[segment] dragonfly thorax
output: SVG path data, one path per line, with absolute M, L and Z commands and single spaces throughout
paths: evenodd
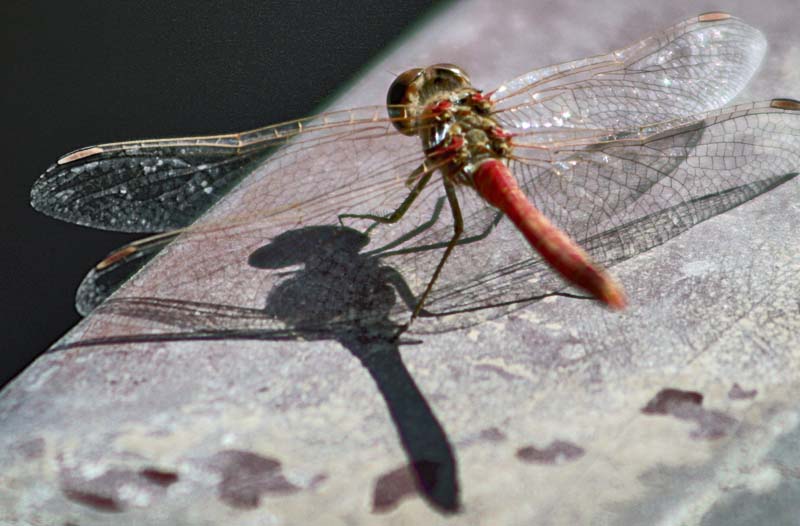
M 472 86 L 468 77 L 462 69 L 450 64 L 438 64 L 424 69 L 420 68 L 411 69 L 398 76 L 391 86 L 387 95 L 387 109 L 395 127 L 403 134 L 420 136 L 423 148 L 431 160 L 439 164 L 440 171 L 457 183 L 471 185 L 471 175 L 479 164 L 488 158 L 505 158 L 511 150 L 510 135 L 504 132 L 492 115 L 492 101 Z

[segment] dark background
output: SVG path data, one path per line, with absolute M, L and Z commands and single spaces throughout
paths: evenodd
M 74 292 L 87 270 L 113 249 L 137 237 L 74 226 L 38 214 L 29 207 L 29 189 L 34 180 L 61 155 L 81 146 L 126 139 L 233 132 L 307 115 L 342 88 L 405 31 L 433 12 L 433 1 L 373 2 L 360 0 L 312 2 L 197 2 L 5 2 L 0 9 L 2 24 L 2 168 L 2 325 L 5 342 L 0 359 L 0 386 L 13 377 L 80 319 L 73 306 Z

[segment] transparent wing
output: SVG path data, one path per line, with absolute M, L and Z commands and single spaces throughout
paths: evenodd
M 577 240 L 583 240 L 636 219 L 702 196 L 717 194 L 771 177 L 800 170 L 800 113 L 795 103 L 779 99 L 740 105 L 642 128 L 636 132 L 603 138 L 595 144 L 564 142 L 543 162 L 543 151 L 521 149 L 517 162 L 512 163 L 512 168 L 534 203 L 553 221 Z
M 83 148 L 62 157 L 37 180 L 31 191 L 32 206 L 42 212 L 62 220 L 96 228 L 134 232 L 158 232 L 185 227 L 190 223 L 277 147 L 293 141 L 293 149 L 278 151 L 274 158 L 296 155 L 298 151 L 334 142 L 351 144 L 329 159 L 330 165 L 348 173 L 354 149 L 375 147 L 374 141 L 391 141 L 396 135 L 382 105 L 331 113 L 240 133 L 214 136 L 144 140 L 105 144 Z M 345 182 L 352 185 L 366 184 L 370 174 L 362 174 L 360 178 Z M 423 158 L 415 142 L 417 159 Z M 384 171 L 381 176 L 391 176 Z
M 713 110 L 726 104 L 742 90 L 759 66 L 766 49 L 766 40 L 758 30 L 725 13 L 710 13 L 689 19 L 625 48 L 603 55 L 547 67 L 530 72 L 500 86 L 492 95 L 497 118 L 508 131 L 526 132 L 535 129 L 548 130 L 553 128 L 621 130 Z
M 518 143 L 510 166 L 532 201 L 557 225 L 579 242 L 600 265 L 610 265 L 659 245 L 700 222 L 740 204 L 792 178 L 800 169 L 800 102 L 775 100 L 743 105 L 648 126 L 612 136 L 579 137 L 552 143 L 552 148 Z M 499 216 L 469 188 L 462 188 L 459 197 L 465 224 L 465 238 L 447 262 L 427 304 L 429 313 L 459 312 L 460 316 L 426 317 L 414 329 L 422 332 L 446 330 L 492 316 L 540 295 L 564 289 L 565 285 L 535 253 L 507 221 L 497 221 Z M 380 174 L 386 169 L 395 174 L 403 163 L 386 165 L 381 155 L 348 165 L 356 181 L 362 175 L 378 185 L 365 182 L 354 195 L 335 179 L 312 177 L 326 168 L 325 156 L 342 155 L 341 149 L 361 150 L 357 139 L 342 143 L 314 144 L 321 156 L 303 156 L 303 163 L 292 157 L 303 152 L 303 144 L 286 146 L 284 155 L 268 162 L 262 170 L 265 180 L 292 180 L 292 185 L 245 185 L 237 188 L 232 195 L 251 202 L 242 208 L 279 211 L 251 224 L 255 234 L 224 238 L 229 250 L 214 255 L 212 267 L 226 268 L 220 261 L 227 257 L 232 268 L 243 255 L 294 225 L 335 224 L 342 210 L 375 213 L 376 198 L 386 196 L 386 210 L 392 210 L 408 191 L 404 185 Z M 405 279 L 416 294 L 423 289 L 454 228 L 438 185 L 431 185 L 400 223 L 375 229 L 364 257 L 376 256 Z M 194 294 L 208 300 L 211 279 L 206 265 L 191 265 L 175 271 L 184 277 L 187 299 L 198 301 Z M 291 202 L 293 184 L 301 186 L 300 195 L 313 194 L 295 214 L 292 206 L 279 209 L 279 203 Z M 372 148 L 384 149 L 397 144 L 383 135 L 376 137 L 363 136 Z M 280 281 L 280 273 L 259 272 L 252 277 L 262 286 L 266 279 Z M 409 306 L 397 302 L 391 314 L 404 321 Z M 411 169 L 420 159 L 408 156 L 404 167 Z M 290 253 L 313 253 L 316 241 L 306 249 Z M 349 255 L 344 260 L 357 262 L 361 256 Z M 411 140 L 410 151 L 419 147 Z M 170 283 L 170 298 L 176 294 Z M 107 272 L 119 272 L 110 265 Z

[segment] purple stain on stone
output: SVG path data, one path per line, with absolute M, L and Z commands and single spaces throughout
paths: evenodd
M 168 486 L 178 480 L 177 474 L 163 470 L 151 468 L 146 468 L 136 471 L 125 468 L 115 467 L 110 468 L 98 476 L 89 478 L 82 474 L 81 466 L 60 469 L 60 484 L 62 492 L 66 498 L 74 502 L 105 512 L 117 512 L 125 510 L 132 503 L 126 501 L 133 493 L 148 499 L 163 497 Z
M 505 434 L 502 431 L 495 427 L 491 427 L 485 429 L 480 432 L 479 436 L 480 440 L 483 440 L 491 442 L 500 442 L 505 440 L 506 438 Z
M 738 383 L 734 383 L 728 393 L 729 399 L 736 400 L 750 399 L 755 398 L 758 392 L 756 389 L 746 390 L 741 387 Z
M 151 483 L 161 486 L 168 486 L 178 481 L 179 478 L 177 474 L 173 472 L 154 468 L 144 468 L 139 473 L 140 475 Z
M 62 491 L 66 498 L 75 502 L 92 508 L 98 511 L 111 512 L 120 512 L 124 510 L 123 506 L 115 497 L 90 491 L 83 491 L 75 489 L 68 489 L 62 488 Z
M 682 420 L 695 422 L 697 427 L 689 433 L 692 438 L 702 440 L 713 440 L 721 438 L 729 434 L 738 421 L 732 417 L 720 411 L 714 410 L 708 410 L 702 407 L 703 395 L 693 391 L 687 391 L 671 388 L 661 389 L 641 410 L 642 413 L 650 415 L 663 415 L 672 416 Z
M 477 443 L 489 442 L 494 443 L 502 442 L 507 438 L 503 432 L 496 427 L 488 427 L 481 430 L 474 434 L 466 436 L 457 444 L 461 447 L 470 446 Z
M 550 443 L 546 448 L 539 449 L 533 446 L 526 446 L 517 450 L 516 457 L 525 462 L 541 464 L 560 464 L 572 461 L 584 455 L 586 450 L 572 443 L 559 440 L 557 440 Z
M 403 499 L 416 494 L 417 492 L 415 476 L 411 468 L 407 465 L 403 465 L 380 476 L 377 481 L 374 487 L 372 509 L 374 513 L 386 513 L 396 508 Z
M 328 478 L 328 475 L 325 473 L 319 473 L 312 478 L 308 485 L 308 489 L 315 489 L 322 485 Z
M 118 493 L 122 485 L 134 484 L 139 477 L 134 473 L 125 469 L 112 468 L 97 477 L 87 479 L 80 475 L 80 471 L 76 469 L 61 471 L 61 490 L 65 497 L 73 501 L 100 511 L 115 512 L 124 511 L 125 503 Z
M 670 415 L 681 418 L 681 415 L 691 413 L 696 408 L 702 406 L 703 395 L 697 392 L 691 391 L 686 391 L 670 388 L 666 388 L 661 390 L 656 396 L 649 401 L 645 407 L 640 410 L 645 414 Z
M 251 509 L 259 506 L 262 495 L 271 494 L 292 494 L 302 489 L 287 480 L 282 473 L 282 466 L 278 460 L 246 451 L 234 450 L 225 450 L 214 455 L 210 460 L 210 468 L 223 476 L 218 486 L 218 490 L 221 500 L 230 506 L 238 508 Z
M 387 513 L 396 508 L 405 498 L 417 495 L 428 501 L 438 511 L 444 513 L 454 513 L 459 511 L 460 507 L 458 500 L 458 487 L 448 464 L 429 459 L 415 460 L 381 475 L 376 482 L 373 491 L 372 513 Z

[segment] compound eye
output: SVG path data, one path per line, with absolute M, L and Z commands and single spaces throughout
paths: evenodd
M 415 135 L 415 124 L 414 119 L 410 118 L 408 110 L 408 105 L 417 105 L 419 98 L 419 93 L 420 85 L 422 81 L 423 69 L 419 68 L 413 68 L 401 74 L 394 80 L 389 89 L 387 95 L 387 110 L 393 124 L 398 131 L 406 135 Z
M 440 64 L 436 64 L 428 68 L 433 74 L 430 76 L 441 83 L 447 84 L 449 88 L 466 87 L 472 85 L 468 75 L 463 69 L 456 65 L 447 63 L 442 63 Z

